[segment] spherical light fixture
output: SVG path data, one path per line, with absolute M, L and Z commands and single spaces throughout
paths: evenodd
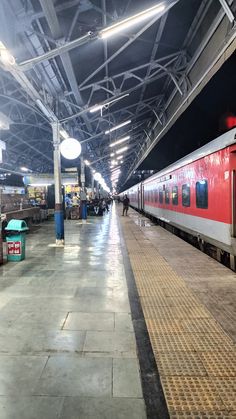
M 81 153 L 81 145 L 79 141 L 73 138 L 68 138 L 64 140 L 63 140 L 61 144 L 60 145 L 60 151 L 63 157 L 69 160 L 71 160 L 75 159 L 79 157 Z
M 97 171 L 94 175 L 94 179 L 97 181 L 100 181 L 102 177 L 100 173 L 98 172 Z

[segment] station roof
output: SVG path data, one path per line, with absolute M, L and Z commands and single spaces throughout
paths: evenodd
M 2 0 L 0 4 L 0 40 L 16 60 L 15 66 L 0 65 L 0 120 L 2 115 L 8 119 L 10 130 L 0 130 L 0 139 L 6 142 L 6 150 L 1 170 L 20 171 L 22 165 L 36 172 L 49 172 L 53 170 L 53 149 L 50 119 L 38 104 L 38 100 L 50 110 L 68 133 L 81 141 L 84 158 L 110 183 L 111 169 L 111 143 L 128 135 L 130 139 L 121 144 L 128 147 L 122 158 L 120 184 L 125 183 L 129 174 L 142 163 L 157 142 L 158 128 L 161 132 L 172 116 L 168 109 L 176 98 L 183 100 L 195 85 L 194 75 L 189 72 L 195 68 L 198 59 L 211 40 L 206 38 L 211 28 L 212 36 L 221 23 L 225 23 L 225 29 L 220 28 L 224 39 L 232 32 L 233 23 L 222 6 L 222 0 L 166 0 L 159 2 L 151 0 L 80 0 Z M 107 39 L 101 39 L 101 31 L 118 22 L 160 4 L 160 11 L 141 22 L 127 28 Z M 109 134 L 104 133 L 130 119 L 129 124 Z M 91 108 L 102 103 L 102 110 L 91 113 Z M 201 70 L 208 66 L 208 62 L 201 61 Z M 233 11 L 236 2 L 229 1 Z M 63 167 L 68 166 L 68 162 L 62 160 Z M 73 161 L 72 166 L 78 165 L 79 161 Z M 42 57 L 35 63 L 35 57 Z M 47 52 L 54 52 L 48 57 Z M 76 46 L 70 45 L 73 40 Z

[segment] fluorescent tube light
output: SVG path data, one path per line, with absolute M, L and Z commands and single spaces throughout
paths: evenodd
M 114 169 L 111 173 L 112 175 L 120 172 L 120 167 L 118 167 Z
M 118 156 L 117 159 L 118 160 L 122 160 L 123 158 L 123 154 L 122 156 Z
M 34 187 L 47 187 L 53 185 L 51 184 L 44 183 L 46 184 L 42 183 L 30 183 L 29 186 Z
M 95 105 L 94 107 L 90 109 L 90 113 L 94 113 L 100 110 L 102 110 L 102 109 L 104 105 Z
M 109 145 L 111 147 L 115 147 L 115 146 L 120 144 L 124 142 L 129 140 L 130 138 L 130 136 L 126 136 L 126 137 L 120 139 L 114 142 Z
M 0 40 L 0 59 L 5 66 L 13 66 L 15 64 L 15 60 L 14 56 L 10 53 L 3 43 Z
M 100 31 L 99 35 L 102 39 L 106 39 L 120 32 L 124 31 L 132 26 L 142 22 L 143 21 L 165 10 L 165 5 L 162 3 L 160 4 L 152 7 L 145 10 L 144 11 L 117 23 Z
M 10 128 L 10 126 L 12 122 L 12 120 L 2 112 L 0 112 L 0 130 L 9 130 Z
M 114 127 L 109 130 L 105 131 L 105 135 L 106 135 L 115 131 L 131 123 L 131 120 L 127 120 L 129 121 L 126 121 Z
M 121 150 L 116 151 L 116 154 L 120 154 L 127 150 L 129 148 L 127 146 L 120 149 Z
M 90 113 L 94 113 L 100 110 L 100 111 L 104 108 L 109 107 L 109 105 L 110 105 L 130 95 L 129 94 L 128 92 L 127 94 L 123 95 L 108 102 L 102 104 L 96 105 L 90 109 Z

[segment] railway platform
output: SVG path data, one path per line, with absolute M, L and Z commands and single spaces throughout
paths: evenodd
M 134 211 L 130 209 L 128 217 L 121 217 L 122 205 L 113 205 L 109 214 L 102 217 L 93 217 L 84 224 L 76 220 L 66 222 L 66 244 L 64 248 L 54 247 L 54 224 L 48 221 L 27 238 L 27 259 L 19 263 L 9 263 L 0 268 L 0 419 L 12 419 L 18 417 L 25 419 L 112 419 L 223 418 L 228 419 L 236 417 L 236 354 L 235 350 L 236 290 L 236 274 L 183 241 Z
M 137 289 L 161 382 L 164 391 L 170 418 L 236 418 L 236 352 L 235 348 L 236 334 L 236 276 L 233 272 L 177 237 L 160 227 L 151 223 L 148 219 L 131 210 L 128 218 L 122 218 L 122 228 Z
M 112 419 L 146 419 L 145 404 L 143 399 L 135 339 L 131 317 L 117 216 L 114 205 L 113 212 L 103 217 L 92 217 L 85 225 L 75 220 L 65 222 L 66 244 L 64 248 L 54 248 L 54 223 L 47 222 L 37 231 L 27 236 L 27 245 L 26 260 L 18 263 L 9 263 L 0 268 L 0 419 L 7 419 Z

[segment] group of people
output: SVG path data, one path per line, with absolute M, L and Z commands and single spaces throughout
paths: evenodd
M 106 198 L 100 198 L 96 197 L 93 199 L 90 198 L 85 195 L 83 197 L 80 193 L 80 197 L 78 197 L 77 193 L 74 193 L 72 197 L 71 194 L 67 194 L 65 198 L 66 219 L 70 219 L 71 218 L 71 214 L 74 208 L 79 207 L 80 207 L 81 203 L 87 202 L 86 203 L 86 204 L 88 215 L 97 215 L 102 216 L 105 212 L 109 212 L 109 207 L 112 203 L 112 199 L 110 197 Z
M 72 197 L 71 194 L 67 194 L 65 198 L 66 218 L 69 219 L 74 206 L 75 207 L 79 207 L 81 202 L 86 202 L 88 213 L 90 215 L 96 215 L 101 216 L 105 214 L 103 213 L 109 212 L 109 208 L 113 201 L 111 197 L 103 198 L 96 197 L 93 199 L 87 199 L 87 197 L 80 196 L 80 199 L 77 194 L 78 193 L 74 193 Z M 128 211 L 130 203 L 129 196 L 125 195 L 122 200 L 118 196 L 118 203 L 123 202 L 123 211 L 122 216 L 128 215 Z
M 113 202 L 111 198 L 99 198 L 95 197 L 95 199 L 91 200 L 88 204 L 88 210 L 91 216 L 92 215 L 104 215 L 105 212 L 109 212 L 109 208 L 112 203 Z
M 71 219 L 72 217 L 72 213 L 77 215 L 76 216 L 78 217 L 80 212 L 81 212 L 84 205 L 87 205 L 87 197 L 86 192 L 81 190 L 79 197 L 76 191 L 75 193 L 74 191 L 73 195 L 69 193 L 65 195 L 65 215 L 67 220 Z

